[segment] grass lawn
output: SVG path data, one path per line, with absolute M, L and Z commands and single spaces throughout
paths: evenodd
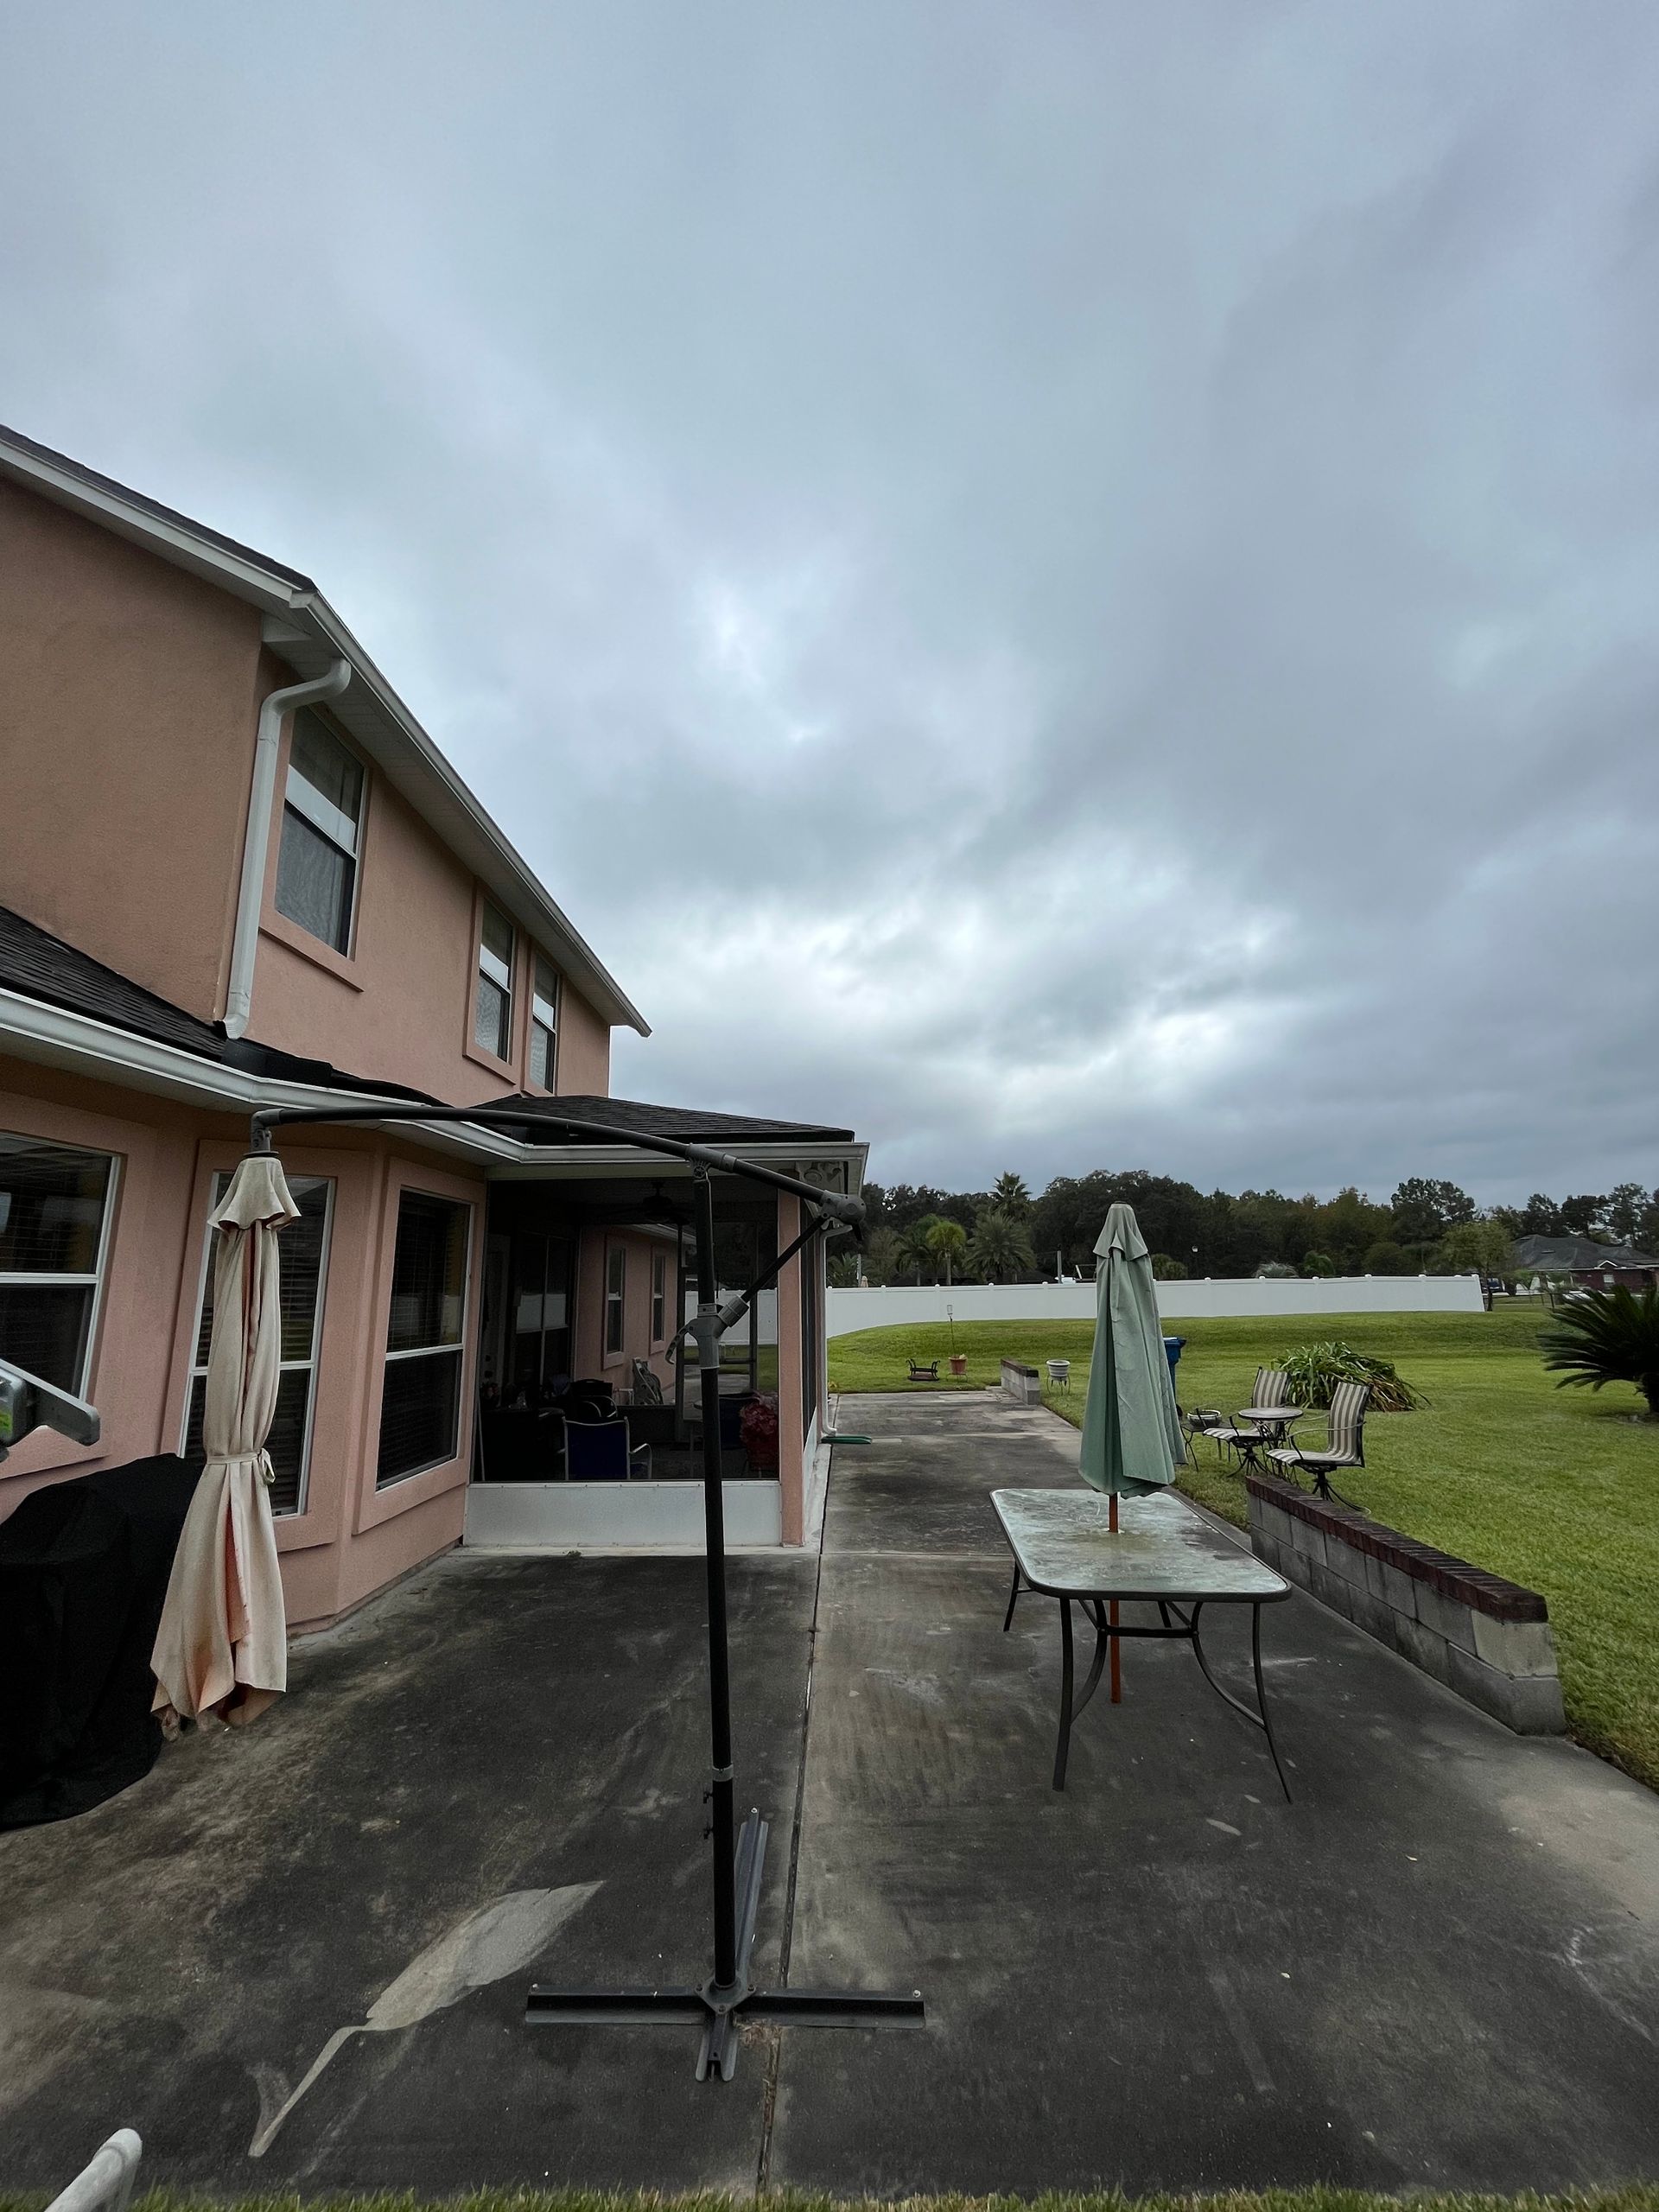
M 1391 1359 L 1432 1403 L 1421 1411 L 1368 1419 L 1365 1466 L 1339 1485 L 1377 1520 L 1544 1593 L 1555 1629 L 1569 1725 L 1580 1741 L 1659 1788 L 1659 1425 L 1632 1421 L 1642 1403 L 1634 1388 L 1613 1387 L 1600 1394 L 1558 1390 L 1536 1355 L 1539 1313 L 1530 1302 L 1501 1300 L 1492 1313 L 1184 1320 L 1170 1326 L 1188 1339 L 1177 1378 L 1183 1405 L 1245 1406 L 1256 1369 L 1313 1337 L 1344 1338 L 1363 1351 Z M 1049 1400 L 1065 1417 L 1080 1422 L 1093 1332 L 1089 1323 L 957 1323 L 956 1346 L 970 1356 L 966 1382 L 916 1388 L 981 1388 L 997 1380 L 997 1359 L 1005 1353 L 1039 1368 L 1048 1356 L 1071 1359 L 1071 1393 Z M 906 1356 L 943 1359 L 950 1348 L 946 1325 L 863 1332 L 830 1343 L 830 1382 L 849 1391 L 903 1389 Z M 1236 1522 L 1244 1521 L 1243 1488 L 1203 1444 L 1182 1487 Z M 1323 1423 L 1310 1415 L 1300 1428 L 1318 1439 Z

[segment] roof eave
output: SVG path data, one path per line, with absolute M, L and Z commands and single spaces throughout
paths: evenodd
M 115 484 L 14 433 L 0 432 L 0 471 L 31 490 L 257 607 L 264 616 L 266 645 L 304 677 L 338 657 L 350 663 L 353 681 L 330 709 L 415 807 L 556 963 L 609 1023 L 651 1034 L 647 1022 L 410 711 L 333 607 L 310 581 L 205 531 L 173 511 L 156 512 Z

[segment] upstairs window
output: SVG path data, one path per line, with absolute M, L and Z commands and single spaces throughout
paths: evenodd
M 0 1356 L 73 1395 L 86 1396 L 99 1294 L 106 1268 L 116 1173 L 116 1160 L 106 1154 L 85 1152 L 23 1136 L 0 1134 Z
M 277 911 L 339 953 L 349 951 L 358 864 L 364 780 L 361 766 L 315 715 L 301 709 L 294 718 L 275 898 Z
M 555 1088 L 560 979 L 557 973 L 539 953 L 534 957 L 528 1071 L 530 1082 L 550 1092 Z
M 512 1028 L 512 987 L 516 937 L 512 924 L 493 906 L 485 902 L 479 948 L 474 1023 L 474 1041 L 477 1048 L 505 1061 L 511 1058 Z

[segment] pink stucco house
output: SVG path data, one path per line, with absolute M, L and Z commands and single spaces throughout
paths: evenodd
M 0 1352 L 98 1405 L 103 1440 L 89 1451 L 41 1430 L 0 1465 L 0 1516 L 39 1484 L 191 1446 L 205 1348 L 206 1224 L 214 1184 L 240 1156 L 252 1107 L 525 1102 L 524 1134 L 454 1124 L 284 1131 L 280 1150 L 302 1212 L 284 1239 L 284 1380 L 271 1446 L 289 1620 L 317 1627 L 459 1541 L 533 1546 L 695 1543 L 701 1524 L 687 1433 L 698 1379 L 664 1357 L 690 1262 L 688 1186 L 677 1164 L 630 1145 L 536 1141 L 537 1103 L 719 1147 L 839 1190 L 858 1190 L 865 1152 L 849 1130 L 611 1099 L 610 1033 L 642 1017 L 308 579 L 15 433 L 0 431 L 0 746 L 6 832 L 0 844 Z M 726 1351 L 732 1389 L 775 1389 L 781 1430 L 777 1475 L 751 1476 L 738 1449 L 728 1452 L 727 1514 L 734 1543 L 798 1545 L 811 1524 L 823 1382 L 822 1243 L 811 1245 Z M 598 1377 L 639 1400 L 634 1430 L 651 1445 L 626 1481 L 573 1481 L 543 1412 L 563 1377 Z M 721 1279 L 745 1281 L 796 1234 L 798 1203 L 727 1179 L 715 1186 Z

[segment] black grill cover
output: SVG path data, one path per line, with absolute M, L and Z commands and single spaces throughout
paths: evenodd
M 202 1463 L 163 1455 L 45 1486 L 28 1496 L 0 1528 L 0 1829 L 67 1818 L 102 1802 L 149 1771 L 162 1738 L 150 1708 L 155 1687 L 149 1662 L 176 1544 Z

